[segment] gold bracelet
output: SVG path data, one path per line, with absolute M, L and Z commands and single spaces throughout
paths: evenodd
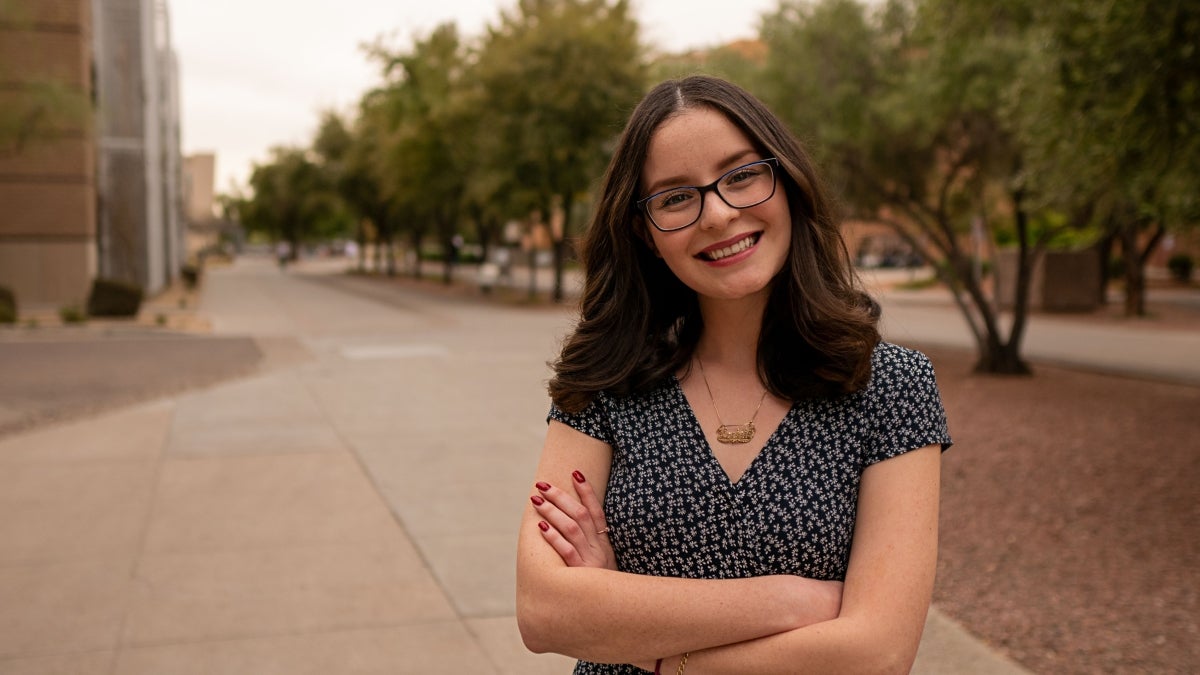
M 689 654 L 689 652 L 685 652 L 682 656 L 681 661 L 676 672 L 676 675 L 683 675 L 685 669 Z

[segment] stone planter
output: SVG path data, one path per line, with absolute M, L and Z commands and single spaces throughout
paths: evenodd
M 1034 261 L 1030 282 L 1030 309 L 1051 312 L 1093 312 L 1099 305 L 1101 280 L 1098 254 L 1095 249 L 1046 251 Z M 1014 248 L 999 251 L 994 265 L 995 273 L 995 294 L 997 305 L 1003 309 L 1011 309 L 1014 303 L 1018 253 Z

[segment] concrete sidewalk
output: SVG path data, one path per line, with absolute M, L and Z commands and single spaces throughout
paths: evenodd
M 331 284 L 304 274 L 324 270 L 316 264 L 281 273 L 270 260 L 245 259 L 208 275 L 201 308 L 219 337 L 251 337 L 264 356 L 254 375 L 85 418 L 0 438 L 0 674 L 314 673 L 567 673 L 571 659 L 529 654 L 521 645 L 513 617 L 515 534 L 544 432 L 546 364 L 570 319 L 566 309 L 521 311 L 475 302 L 446 302 L 424 293 L 346 276 Z M 1020 673 L 1024 671 L 933 609 L 914 672 L 926 675 Z M 889 304 L 889 333 L 918 340 L 949 334 L 955 314 Z M 1144 355 L 1154 354 L 1161 344 L 1134 341 Z M 1068 339 L 1089 342 L 1103 331 Z

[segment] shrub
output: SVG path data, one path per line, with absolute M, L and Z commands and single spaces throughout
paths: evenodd
M 181 268 L 181 277 L 187 289 L 194 289 L 198 285 L 201 274 L 201 269 L 197 264 L 191 263 L 185 263 Z
M 17 306 L 15 296 L 11 290 L 5 287 L 0 286 L 0 324 L 12 324 L 16 322 L 17 318 Z
M 138 313 L 142 299 L 142 290 L 139 285 L 117 280 L 99 278 L 94 281 L 87 302 L 87 313 L 92 316 L 106 316 L 121 317 L 134 316 Z
M 1172 278 L 1184 282 L 1190 282 L 1194 267 L 1194 262 L 1190 255 L 1179 253 L 1170 257 L 1168 261 L 1167 266 Z
M 64 324 L 76 324 L 83 323 L 86 317 L 82 311 L 77 307 L 73 305 L 60 307 L 59 312 L 60 318 Z

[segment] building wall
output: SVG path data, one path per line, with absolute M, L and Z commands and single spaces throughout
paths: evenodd
M 6 15 L 0 25 L 0 111 L 23 121 L 19 136 L 0 137 L 0 256 L 0 284 L 13 290 L 21 310 L 82 304 L 96 270 L 96 202 L 94 136 L 90 121 L 93 90 L 91 41 L 92 31 L 91 0 L 10 0 L 0 8 Z
M 215 155 L 211 153 L 198 153 L 184 157 L 185 209 L 186 218 L 189 224 L 198 225 L 204 224 L 214 218 L 215 190 Z
M 3 0 L 0 4 L 0 176 L 0 284 L 13 290 L 23 310 L 83 303 L 93 278 L 105 276 L 139 283 L 147 293 L 155 293 L 177 276 L 184 256 L 180 146 L 178 65 L 170 40 L 170 25 L 166 0 Z
M 182 211 L 178 87 L 178 70 L 171 44 L 167 8 L 164 0 L 92 0 L 95 8 L 99 153 L 97 182 L 101 196 L 98 218 L 100 274 L 140 284 L 147 293 L 156 293 L 177 276 L 182 257 Z
M 163 258 L 161 262 L 164 283 L 169 283 L 178 276 L 186 257 L 185 245 L 186 219 L 184 213 L 182 138 L 180 123 L 181 115 L 179 67 L 177 58 L 170 41 L 170 25 L 164 0 L 157 0 L 163 28 L 162 37 L 164 46 L 160 52 L 160 59 L 163 64 L 163 113 L 161 117 L 163 125 L 162 171 L 164 178 L 164 200 L 163 204 L 164 238 Z

